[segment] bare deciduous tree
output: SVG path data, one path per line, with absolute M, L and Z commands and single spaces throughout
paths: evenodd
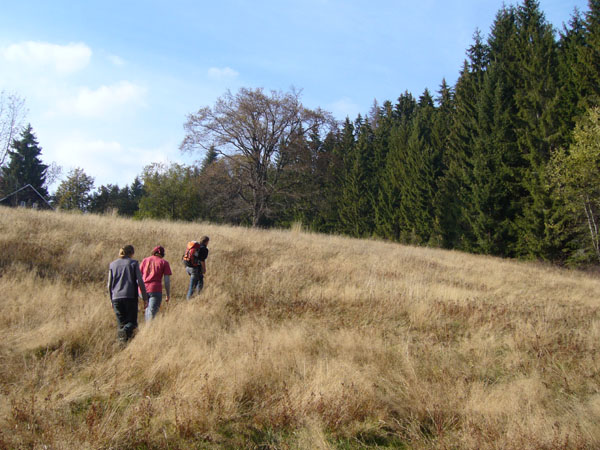
M 4 165 L 8 152 L 13 140 L 23 128 L 26 112 L 25 103 L 24 99 L 15 94 L 8 93 L 2 90 L 0 93 L 0 167 Z
M 213 147 L 221 155 L 227 158 L 235 158 L 241 176 L 238 195 L 251 207 L 253 227 L 261 225 L 265 219 L 271 197 L 281 188 L 280 183 L 281 175 L 295 153 L 294 148 L 304 142 L 304 136 L 310 133 L 320 133 L 334 124 L 330 114 L 319 109 L 311 110 L 304 107 L 300 101 L 300 93 L 293 89 L 289 92 L 271 91 L 268 95 L 261 88 L 255 89 L 242 88 L 234 95 L 229 91 L 217 100 L 214 106 L 200 109 L 197 113 L 189 115 L 185 126 L 186 136 L 181 145 L 182 151 L 194 152 L 199 150 L 205 151 Z

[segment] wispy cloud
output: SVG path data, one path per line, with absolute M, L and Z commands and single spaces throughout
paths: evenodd
M 353 118 L 360 113 L 360 107 L 353 101 L 349 98 L 345 97 L 340 99 L 329 105 L 328 109 L 339 119 L 344 119 L 347 117 Z
M 59 45 L 45 42 L 28 41 L 10 45 L 2 50 L 2 54 L 5 60 L 11 64 L 20 64 L 25 65 L 31 68 L 50 68 L 60 75 L 64 75 L 79 71 L 83 69 L 90 63 L 92 52 L 88 46 L 82 43 L 72 43 L 65 45 Z
M 220 68 L 214 67 L 208 68 L 208 76 L 210 79 L 219 81 L 222 80 L 229 80 L 237 78 L 240 74 L 238 72 L 228 67 Z
M 118 66 L 124 66 L 126 63 L 126 61 L 122 58 L 116 55 L 111 54 L 107 56 L 107 58 L 113 65 Z
M 168 162 L 167 155 L 171 154 L 176 147 L 176 143 L 167 143 L 155 148 L 144 148 L 130 147 L 116 140 L 95 139 L 79 134 L 59 138 L 53 146 L 53 157 L 61 161 L 68 161 L 71 167 L 64 167 L 65 175 L 70 168 L 81 167 L 89 175 L 94 177 L 96 186 L 109 183 L 113 180 L 128 180 L 127 183 L 132 182 L 136 175 L 140 175 L 144 166 L 154 162 Z
M 58 102 L 58 110 L 53 113 L 80 115 L 84 117 L 100 117 L 117 112 L 122 111 L 124 107 L 131 106 L 142 106 L 147 92 L 145 87 L 127 81 L 123 81 L 116 84 L 108 86 L 102 86 L 94 90 L 86 87 L 80 89 L 74 97 L 65 99 Z

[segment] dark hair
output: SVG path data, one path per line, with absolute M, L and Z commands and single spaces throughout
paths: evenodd
M 200 244 L 205 245 L 209 242 L 209 238 L 208 236 L 204 236 L 199 240 Z
M 126 245 L 120 249 L 119 254 L 119 255 L 121 258 L 128 257 L 132 256 L 134 253 L 134 247 L 131 245 Z

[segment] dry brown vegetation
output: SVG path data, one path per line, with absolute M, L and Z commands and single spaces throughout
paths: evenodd
M 598 350 L 600 344 L 599 281 L 593 275 L 527 263 L 387 243 L 286 231 L 264 231 L 204 224 L 188 224 L 18 210 L 1 208 L 0 223 L 0 448 L 66 449 L 71 448 L 420 448 L 513 449 L 600 448 L 600 378 Z M 150 326 L 141 325 L 136 338 L 123 350 L 116 343 L 116 322 L 105 289 L 107 266 L 126 242 L 135 245 L 137 260 L 146 256 L 155 244 L 162 243 L 173 268 L 173 300 Z M 184 301 L 188 278 L 179 262 L 187 241 L 206 233 L 211 237 L 206 286 L 201 296 L 190 302 Z

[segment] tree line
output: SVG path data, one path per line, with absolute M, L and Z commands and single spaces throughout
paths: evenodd
M 454 87 L 442 80 L 436 93 L 426 90 L 417 97 L 406 91 L 393 102 L 375 103 L 368 114 L 338 123 L 325 111 L 303 107 L 298 91 L 283 92 L 241 88 L 237 93 L 226 92 L 215 104 L 188 116 L 181 151 L 202 154 L 200 165 L 150 164 L 129 187 L 102 186 L 92 193 L 93 180 L 80 169 L 73 169 L 55 192 L 54 202 L 62 208 L 177 220 L 198 220 L 268 227 L 286 227 L 299 222 L 308 230 L 362 237 L 375 237 L 408 244 L 426 245 L 508 257 L 532 258 L 572 264 L 600 258 L 597 221 L 600 203 L 600 0 L 589 0 L 586 14 L 576 12 L 557 34 L 547 21 L 536 0 L 526 0 L 515 6 L 504 6 L 498 11 L 487 38 L 476 32 Z

